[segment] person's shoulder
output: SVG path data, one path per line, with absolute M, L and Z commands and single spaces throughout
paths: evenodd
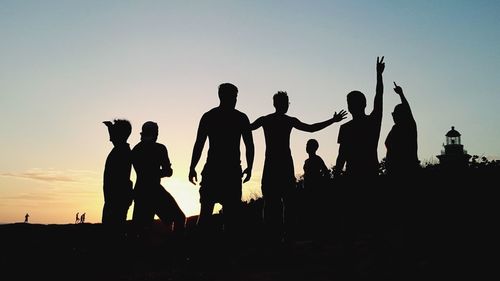
M 216 115 L 219 110 L 219 108 L 217 107 L 215 107 L 211 109 L 206 112 L 202 115 L 202 118 L 204 118 L 212 116 L 213 116 L 215 113 Z
M 259 117 L 256 121 L 259 120 L 259 123 L 260 121 L 263 126 L 264 126 L 270 122 L 274 119 L 274 113 L 269 114 L 265 115 Z
M 284 117 L 285 119 L 291 122 L 301 122 L 297 117 L 291 116 L 285 114 Z
M 352 119 L 348 121 L 342 124 L 341 124 L 339 128 L 342 129 L 348 128 L 352 126 L 353 126 L 353 119 Z
M 165 145 L 161 143 L 156 143 L 156 147 L 160 150 L 162 151 L 166 151 L 167 149 L 166 145 Z
M 235 109 L 233 110 L 235 111 L 233 111 L 235 115 L 237 115 L 241 117 L 246 117 L 247 119 L 247 115 L 243 112 L 239 110 Z
M 140 148 L 144 145 L 143 144 L 142 142 L 138 142 L 137 144 L 133 146 L 132 151 L 136 151 L 140 149 L 142 149 Z
M 272 118 L 273 118 L 274 114 L 275 113 L 269 113 L 271 114 L 264 115 L 258 118 L 262 120 L 264 120 L 262 121 L 268 120 Z
M 289 116 L 285 114 L 279 114 L 275 112 L 268 114 L 262 117 L 267 120 L 283 120 L 283 119 L 287 120 L 292 117 Z
M 238 118 L 240 120 L 245 121 L 249 121 L 249 119 L 247 115 L 247 114 L 244 113 L 236 109 L 234 109 L 233 113 L 237 119 Z

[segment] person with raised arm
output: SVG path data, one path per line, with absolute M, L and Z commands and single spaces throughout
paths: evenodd
M 419 162 L 417 152 L 418 148 L 417 141 L 417 126 L 409 104 L 403 92 L 403 89 L 394 82 L 394 91 L 401 98 L 401 103 L 396 105 L 392 113 L 394 124 L 387 136 L 385 141 L 385 145 L 387 149 L 386 156 L 386 167 L 388 175 L 399 177 L 409 175 L 413 175 L 419 167 Z
M 345 174 L 354 178 L 365 180 L 378 175 L 379 165 L 377 150 L 380 135 L 383 109 L 383 83 L 382 74 L 385 68 L 384 57 L 381 58 L 377 57 L 376 70 L 377 82 L 375 95 L 373 109 L 369 114 L 365 114 L 366 104 L 366 97 L 361 91 L 351 91 L 347 96 L 348 109 L 352 116 L 352 120 L 345 123 L 340 126 L 338 137 L 339 149 L 334 173 L 336 177 L 341 174 L 345 165 Z

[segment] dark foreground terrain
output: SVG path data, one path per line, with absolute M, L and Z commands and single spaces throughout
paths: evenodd
M 2 280 L 207 280 L 405 280 L 429 280 L 462 277 L 477 279 L 487 274 L 489 268 L 496 268 L 488 255 L 496 236 L 492 230 L 498 222 L 494 209 L 496 197 L 494 190 L 500 182 L 491 182 L 491 178 L 454 175 L 443 177 L 425 177 L 411 183 L 374 186 L 370 188 L 348 188 L 345 184 L 329 190 L 322 199 L 320 222 L 312 229 L 306 226 L 307 217 L 301 216 L 310 206 L 297 204 L 295 211 L 297 215 L 288 241 L 278 244 L 268 243 L 259 217 L 261 200 L 246 205 L 242 220 L 245 228 L 234 243 L 217 227 L 211 236 L 201 235 L 194 224 L 194 218 L 189 218 L 186 236 L 176 238 L 158 221 L 147 239 L 139 239 L 129 236 L 109 236 L 101 224 L 55 225 L 17 224 L 0 225 L 0 267 Z

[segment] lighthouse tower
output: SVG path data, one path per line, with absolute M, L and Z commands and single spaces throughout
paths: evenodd
M 471 156 L 467 152 L 463 147 L 461 143 L 461 134 L 457 131 L 456 131 L 454 126 L 452 126 L 450 131 L 447 132 L 446 137 L 446 144 L 443 144 L 444 148 L 440 155 L 436 155 L 440 162 L 440 165 L 446 168 L 465 168 Z

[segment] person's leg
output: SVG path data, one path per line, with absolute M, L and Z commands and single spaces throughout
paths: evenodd
M 181 234 L 184 232 L 185 224 L 186 217 L 171 194 L 162 187 L 160 186 L 158 197 L 157 208 L 157 214 L 161 221 L 170 227 L 172 227 L 173 222 L 173 232 Z
M 122 204 L 120 206 L 117 211 L 117 220 L 121 223 L 125 223 L 127 218 L 127 215 L 129 208 L 130 205 L 128 201 L 126 202 L 122 202 Z
M 222 195 L 221 193 L 223 208 L 223 212 L 224 228 L 225 232 L 229 234 L 229 236 L 238 236 L 241 229 L 241 216 L 242 200 L 241 202 L 242 192 L 241 169 L 239 168 L 232 172 L 231 171 L 231 176 L 227 175 L 225 180 L 220 183 L 223 190 Z
M 205 202 L 202 201 L 201 203 L 199 216 L 197 222 L 197 226 L 201 229 L 205 229 L 210 227 L 211 223 L 212 216 L 215 203 L 208 200 L 204 201 Z
M 215 245 L 212 236 L 213 236 L 212 221 L 212 215 L 215 203 L 202 195 L 202 191 L 200 187 L 200 211 L 197 222 L 197 227 L 195 233 L 194 239 L 192 245 L 194 247 L 192 252 L 194 264 L 198 266 L 203 269 L 210 268 L 212 263 L 211 259 L 213 254 L 213 252 Z
M 229 198 L 223 202 L 223 210 L 224 230 L 228 235 L 230 237 L 236 237 L 240 235 L 241 229 L 241 210 L 242 206 L 241 197 L 241 191 L 236 191 L 235 194 L 231 195 L 232 198 Z
M 110 206 L 109 202 L 105 202 L 104 205 L 102 213 L 102 224 L 108 224 L 110 220 Z M 80 221 L 79 219 L 75 219 L 75 223 L 79 222 Z
M 283 225 L 283 204 L 282 199 L 279 193 L 271 189 L 268 185 L 264 186 L 264 184 L 262 188 L 264 202 L 263 215 L 265 227 L 266 227 L 267 237 L 270 242 L 280 242 L 282 237 Z
M 281 220 L 283 221 L 283 227 L 282 234 L 284 239 L 288 241 L 295 239 L 296 234 L 298 206 L 296 200 L 297 200 L 296 195 L 296 191 L 294 183 L 287 183 L 283 190 L 281 196 L 283 203 L 283 207 Z
M 147 199 L 146 196 L 142 196 L 135 199 L 134 205 L 133 216 L 132 220 L 134 231 L 134 235 L 143 239 L 145 239 L 148 235 L 153 222 L 154 222 L 154 217 L 155 213 L 153 207 L 155 202 Z

